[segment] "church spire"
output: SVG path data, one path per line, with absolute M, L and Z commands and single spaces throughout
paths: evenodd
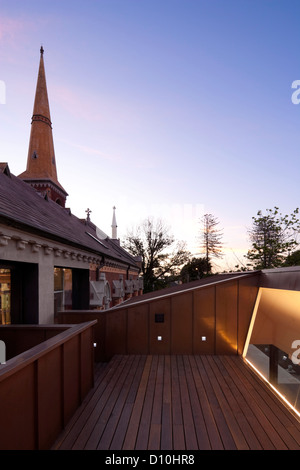
M 116 217 L 115 212 L 116 208 L 114 205 L 113 210 L 112 227 L 112 239 L 116 240 L 117 238 L 117 228 Z
M 44 195 L 64 206 L 67 194 L 58 181 L 53 140 L 52 127 L 45 72 L 44 61 L 44 50 L 42 45 L 40 51 L 40 59 L 37 83 L 32 117 L 31 128 L 26 171 L 18 177 L 29 183 Z

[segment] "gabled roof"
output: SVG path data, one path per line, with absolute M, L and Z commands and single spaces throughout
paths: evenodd
M 96 255 L 102 255 L 107 259 L 111 259 L 131 266 L 137 268 L 134 258 L 114 241 L 108 237 L 104 239 L 99 238 L 97 227 L 92 223 L 87 221 L 83 221 L 71 213 L 71 211 L 62 207 L 51 200 L 47 200 L 43 197 L 34 189 L 19 178 L 9 173 L 10 177 L 8 175 L 9 169 L 5 171 L 0 171 L 0 221 L 28 232 L 35 233 L 45 237 L 51 239 L 92 252 Z M 0 168 L 3 169 L 5 164 L 0 164 Z

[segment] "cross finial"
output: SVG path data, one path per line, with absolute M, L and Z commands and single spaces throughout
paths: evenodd
M 87 219 L 85 220 L 90 221 L 90 215 L 92 211 L 88 208 L 85 212 L 87 213 Z
M 42 47 L 41 45 L 40 52 L 42 56 L 44 52 L 44 50 L 43 45 Z

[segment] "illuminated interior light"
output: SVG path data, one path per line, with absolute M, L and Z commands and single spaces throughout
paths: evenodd
M 259 288 L 259 289 L 256 300 L 251 319 L 245 343 L 244 348 L 242 355 L 242 356 L 244 359 L 246 355 L 248 350 L 249 344 L 253 329 L 260 301 L 262 293 L 262 288 Z
M 206 336 L 202 336 L 201 340 L 202 338 L 202 341 L 206 341 Z
M 158 341 L 162 341 L 162 336 L 158 336 L 157 339 Z
M 267 379 L 250 361 L 246 358 L 244 360 L 248 363 L 251 368 L 265 381 L 272 389 L 287 405 L 299 418 L 300 416 L 300 412 L 287 400 L 285 396 L 280 393 Z

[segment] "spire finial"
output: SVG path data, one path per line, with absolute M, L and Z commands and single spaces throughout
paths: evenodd
M 112 227 L 111 225 L 112 229 L 112 239 L 117 239 L 117 228 L 116 217 L 115 212 L 116 208 L 117 207 L 113 206 L 113 212 Z
M 86 220 L 89 221 L 90 221 L 90 215 L 92 211 L 88 208 L 85 212 L 87 213 L 87 217 Z
M 43 46 L 41 46 L 40 51 L 41 55 L 45 54 L 44 53 L 44 49 Z

